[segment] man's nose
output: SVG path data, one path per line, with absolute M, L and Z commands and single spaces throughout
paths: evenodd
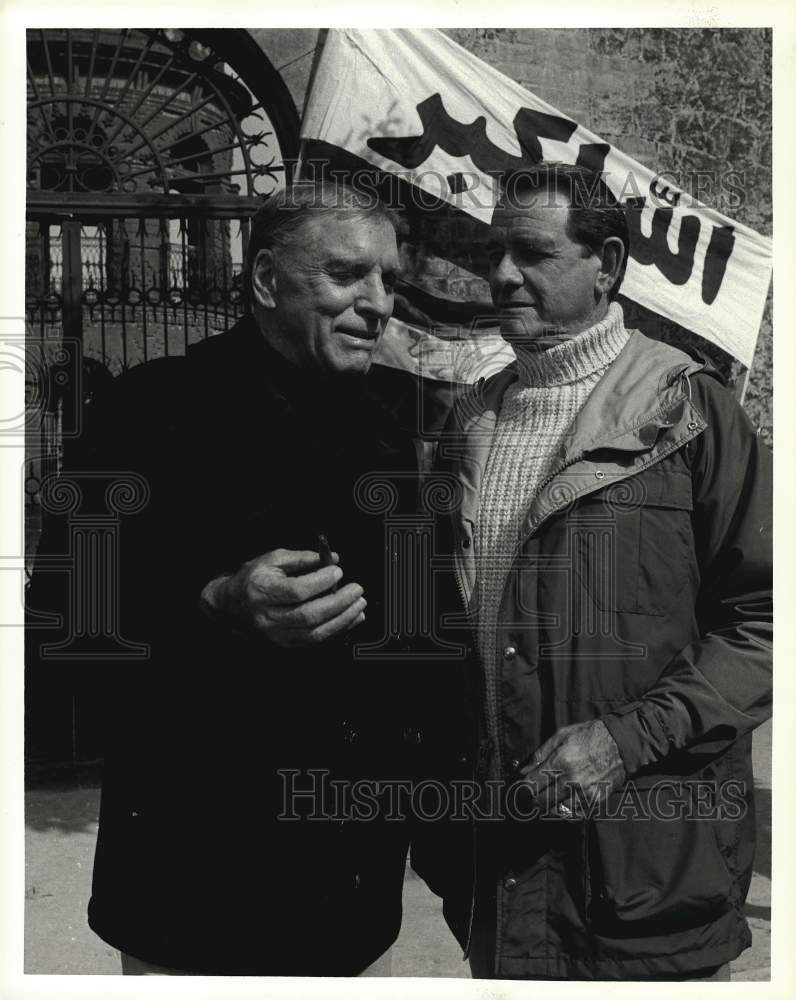
M 365 316 L 380 319 L 387 319 L 391 315 L 393 307 L 393 295 L 386 290 L 380 275 L 372 274 L 363 283 L 355 304 L 356 311 Z
M 500 289 L 507 286 L 520 287 L 525 282 L 522 273 L 516 265 L 510 253 L 505 252 L 495 267 L 492 273 L 491 282 L 494 289 Z

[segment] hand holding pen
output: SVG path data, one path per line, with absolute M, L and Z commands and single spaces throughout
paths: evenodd
M 326 534 L 318 534 L 318 540 L 320 563 L 322 567 L 334 566 L 336 561 L 335 555 L 332 551 Z M 339 586 L 336 581 L 329 590 L 336 592 Z
M 339 587 L 343 574 L 325 536 L 319 536 L 319 552 L 277 549 L 244 563 L 235 573 L 213 579 L 202 591 L 201 603 L 214 615 L 228 618 L 231 624 L 261 633 L 269 640 L 283 647 L 295 647 L 319 644 L 364 622 L 366 602 L 361 585 L 352 582 Z

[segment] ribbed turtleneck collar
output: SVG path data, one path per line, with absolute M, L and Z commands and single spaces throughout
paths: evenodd
M 572 338 L 545 350 L 518 355 L 518 377 L 521 387 L 548 387 L 573 383 L 598 372 L 605 370 L 618 355 L 628 341 L 629 335 L 624 326 L 622 308 L 618 303 L 612 302 L 604 319 Z

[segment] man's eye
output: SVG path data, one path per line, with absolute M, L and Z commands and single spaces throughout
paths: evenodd
M 525 261 L 532 261 L 540 258 L 544 255 L 536 248 L 531 246 L 520 246 L 515 248 L 514 253 L 516 257 Z

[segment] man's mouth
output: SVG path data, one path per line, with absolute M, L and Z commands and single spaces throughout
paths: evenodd
M 364 341 L 370 341 L 374 342 L 378 339 L 379 331 L 357 330 L 341 329 L 337 332 L 349 338 Z

